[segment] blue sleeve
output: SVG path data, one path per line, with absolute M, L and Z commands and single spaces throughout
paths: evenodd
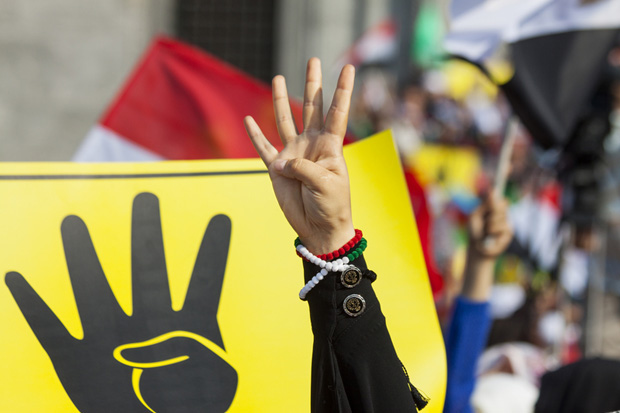
M 456 301 L 454 312 L 446 339 L 446 345 L 448 376 L 444 413 L 472 413 L 470 398 L 474 389 L 476 368 L 478 359 L 485 347 L 490 329 L 491 321 L 488 302 L 476 302 L 460 297 Z

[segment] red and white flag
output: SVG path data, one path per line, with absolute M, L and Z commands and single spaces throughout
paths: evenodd
M 516 241 L 538 268 L 549 271 L 557 265 L 558 253 L 562 243 L 562 237 L 558 235 L 562 213 L 561 208 L 562 189 L 557 182 L 553 181 L 546 184 L 534 194 L 526 195 L 510 208 L 509 218 L 514 231 L 514 237 Z
M 270 87 L 206 53 L 193 47 L 169 38 L 159 37 L 154 40 L 116 97 L 90 132 L 74 156 L 74 160 L 88 162 L 137 161 L 224 158 L 249 158 L 257 156 L 243 126 L 243 118 L 247 115 L 253 116 L 276 148 L 281 149 L 282 145 L 278 137 L 272 106 L 272 96 Z M 302 120 L 300 103 L 292 102 L 293 115 L 298 122 Z
M 381 21 L 364 32 L 341 57 L 337 62 L 336 66 L 340 69 L 340 67 L 348 63 L 357 66 L 368 64 L 389 62 L 396 57 L 398 44 L 397 39 L 397 27 L 395 22 L 391 19 L 386 19 Z

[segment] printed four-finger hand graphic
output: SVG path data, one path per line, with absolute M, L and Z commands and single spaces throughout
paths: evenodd
M 74 338 L 21 274 L 14 272 L 6 274 L 6 283 L 30 327 L 49 356 L 60 380 L 71 400 L 81 412 L 223 412 L 228 409 L 236 393 L 238 379 L 236 370 L 230 365 L 217 321 L 217 313 L 230 242 L 231 224 L 228 216 L 220 215 L 212 217 L 200 246 L 183 308 L 179 311 L 172 310 L 161 227 L 159 201 L 153 194 L 143 193 L 135 197 L 132 216 L 132 289 L 133 311 L 130 317 L 122 310 L 112 292 L 101 266 L 86 226 L 80 218 L 70 215 L 63 221 L 61 231 L 70 278 L 84 333 L 83 340 Z

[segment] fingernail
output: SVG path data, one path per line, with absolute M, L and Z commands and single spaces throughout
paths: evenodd
M 275 161 L 274 162 L 274 169 L 279 172 L 283 170 L 287 162 L 287 160 L 283 159 L 279 159 Z

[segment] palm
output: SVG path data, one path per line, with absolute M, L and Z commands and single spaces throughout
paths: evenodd
M 342 152 L 342 144 L 346 128 L 354 75 L 352 67 L 348 66 L 344 68 L 338 81 L 338 86 L 325 121 L 323 120 L 321 74 L 318 59 L 311 59 L 308 64 L 305 89 L 303 118 L 304 132 L 297 134 L 291 113 L 284 78 L 277 76 L 273 82 L 274 108 L 280 137 L 286 147 L 279 153 L 266 139 L 252 118 L 246 118 L 245 122 L 247 131 L 260 156 L 269 170 L 276 197 L 288 221 L 306 245 L 317 253 L 343 244 L 353 233 L 351 214 L 348 176 Z
M 326 196 L 325 191 L 330 191 L 329 187 L 318 190 L 295 178 L 290 178 L 270 170 L 273 185 L 276 196 L 287 218 L 297 233 L 304 235 L 309 233 L 316 227 L 321 225 L 325 218 L 331 216 L 329 209 L 333 205 L 325 205 L 320 201 Z M 276 158 L 285 160 L 302 158 L 313 162 L 324 169 L 324 180 L 338 180 L 347 179 L 346 169 L 343 164 L 342 155 L 338 153 L 338 150 L 324 144 L 325 139 L 317 138 L 309 138 L 301 134 L 294 143 L 289 144 Z

